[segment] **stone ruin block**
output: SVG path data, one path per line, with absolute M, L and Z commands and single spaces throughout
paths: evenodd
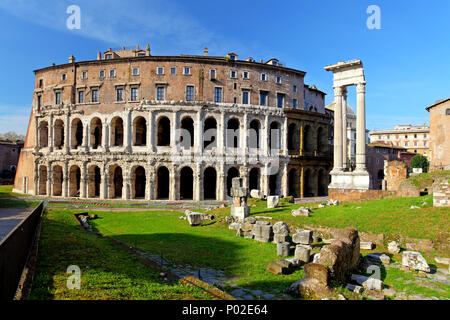
M 251 198 L 262 199 L 262 195 L 261 191 L 256 189 L 252 189 L 250 192 L 250 196 Z
M 416 270 L 423 271 L 428 273 L 430 272 L 430 268 L 426 261 L 423 257 L 419 252 L 411 251 L 405 251 L 403 252 L 402 261 L 402 265 L 410 268 Z
M 296 232 L 292 237 L 292 241 L 297 244 L 301 244 L 308 245 L 312 243 L 312 239 L 313 231 L 309 230 L 297 230 L 297 234 Z
M 277 207 L 277 206 L 279 202 L 279 197 L 277 196 L 268 196 L 267 199 L 267 208 L 269 208 L 269 209 Z
M 279 256 L 288 257 L 290 254 L 290 243 L 288 242 L 281 242 L 277 243 L 277 255 Z
M 261 242 L 271 242 L 273 239 L 273 232 L 272 227 L 269 222 L 269 224 L 258 224 L 259 220 L 254 226 L 253 229 L 254 239 Z
M 302 207 L 298 209 L 293 209 L 291 212 L 292 216 L 299 216 L 310 217 L 311 211 L 309 208 L 306 208 Z
M 273 230 L 274 234 L 276 234 L 288 236 L 290 233 L 289 226 L 288 228 L 287 224 L 281 221 L 276 223 L 273 226 Z
M 295 249 L 295 253 L 294 256 L 301 261 L 305 262 L 306 263 L 310 262 L 310 255 L 312 248 L 311 246 L 306 245 L 298 244 Z
M 203 213 L 199 213 L 193 212 L 187 210 L 185 213 L 188 221 L 191 226 L 197 226 L 202 224 L 203 218 Z
M 289 242 L 290 244 L 291 240 L 291 237 L 288 235 L 278 234 L 274 234 L 273 241 L 275 243 L 285 242 Z
M 320 264 L 309 263 L 305 265 L 305 277 L 299 281 L 298 286 L 298 292 L 303 298 L 307 298 L 311 297 L 316 299 L 320 299 L 328 297 L 332 292 L 328 286 L 329 278 L 329 273 L 328 268 Z

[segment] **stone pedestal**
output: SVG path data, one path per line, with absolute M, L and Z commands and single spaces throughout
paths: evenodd
M 232 183 L 231 196 L 233 197 L 233 201 L 231 209 L 230 215 L 236 217 L 240 220 L 244 220 L 248 216 L 250 212 L 249 207 L 247 201 L 248 195 L 248 191 L 246 187 L 242 187 L 242 178 L 237 177 L 232 179 Z
M 368 171 L 356 171 L 351 172 L 337 171 L 332 170 L 330 173 L 332 180 L 331 184 L 329 186 L 330 189 L 349 189 L 364 190 L 368 190 L 370 185 L 370 179 Z

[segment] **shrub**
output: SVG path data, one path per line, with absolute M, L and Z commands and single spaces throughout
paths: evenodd
M 427 159 L 427 158 L 420 154 L 416 154 L 411 160 L 411 168 L 422 168 L 423 172 L 427 172 L 429 167 L 429 163 Z

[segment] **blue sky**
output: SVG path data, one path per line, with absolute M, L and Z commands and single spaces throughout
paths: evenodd
M 326 104 L 333 101 L 332 74 L 324 70 L 323 66 L 344 60 L 361 59 L 364 64 L 366 79 L 366 118 L 368 130 L 391 128 L 396 124 L 423 124 L 429 121 L 425 108 L 436 100 L 449 97 L 450 73 L 450 18 L 450 1 L 365 0 L 267 1 L 224 1 L 208 0 L 192 1 L 148 0 L 144 1 L 86 0 L 0 0 L 0 68 L 2 76 L 0 82 L 0 133 L 12 130 L 25 134 L 30 113 L 34 80 L 33 70 L 51 65 L 66 63 L 70 54 L 74 54 L 78 61 L 96 59 L 97 51 L 105 51 L 108 47 L 134 46 L 138 44 L 143 48 L 149 41 L 153 55 L 201 54 L 205 46 L 209 48 L 209 55 L 222 56 L 235 51 L 241 59 L 251 56 L 257 60 L 276 57 L 287 66 L 307 72 L 305 83 L 316 86 L 327 93 Z M 70 30 L 66 28 L 67 7 L 74 4 L 81 8 L 81 30 Z M 381 30 L 369 30 L 365 24 L 369 16 L 366 12 L 369 5 L 378 5 L 381 10 Z M 356 102 L 354 90 L 350 90 L 349 105 L 355 108 Z

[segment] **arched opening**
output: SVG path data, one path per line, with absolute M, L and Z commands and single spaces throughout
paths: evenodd
M 191 168 L 189 167 L 185 167 L 181 170 L 180 175 L 180 199 L 183 200 L 192 200 L 193 198 L 193 172 Z
M 79 197 L 80 195 L 81 175 L 81 171 L 79 167 L 75 165 L 70 168 L 69 175 L 69 196 L 72 197 Z
M 281 149 L 281 133 L 280 124 L 275 121 L 270 124 L 269 137 L 269 149 L 272 150 L 277 150 Z
M 162 199 L 169 199 L 169 187 L 170 175 L 169 170 L 165 167 L 163 166 L 158 169 L 157 174 L 157 199 L 161 200 Z
M 239 175 L 239 171 L 237 168 L 233 167 L 229 169 L 227 175 L 227 195 L 231 197 L 232 179 L 241 176 Z
M 110 142 L 111 146 L 123 146 L 124 134 L 123 120 L 119 117 L 114 117 L 111 122 L 111 133 Z
M 312 128 L 310 125 L 306 125 L 304 128 L 303 137 L 303 147 L 305 152 L 311 152 L 314 150 L 313 139 L 313 135 Z
M 310 197 L 314 196 L 312 184 L 312 173 L 310 169 L 307 169 L 304 173 L 304 197 Z
M 136 146 L 146 146 L 147 142 L 147 126 L 146 119 L 143 117 L 139 116 L 134 119 L 133 124 L 133 145 Z
M 327 180 L 328 182 L 327 176 L 324 169 L 320 169 L 318 175 L 318 196 L 326 196 L 328 192 L 328 185 Z
M 101 120 L 97 117 L 96 117 L 91 120 L 90 127 L 90 134 L 91 148 L 94 149 L 98 149 L 99 145 L 100 147 L 102 143 L 102 124 Z
M 39 145 L 41 148 L 45 148 L 48 147 L 48 125 L 47 121 L 41 121 L 39 125 Z
M 58 119 L 55 121 L 54 128 L 54 148 L 58 150 L 60 150 L 63 148 L 64 144 L 64 123 L 62 120 Z
M 278 175 L 279 174 L 274 174 L 269 176 L 269 194 L 270 196 L 274 195 L 278 195 L 279 186 Z
M 298 198 L 299 196 L 299 177 L 298 170 L 294 169 L 292 169 L 289 171 L 288 178 L 288 185 L 289 195 L 295 197 L 293 198 Z
M 181 122 L 181 127 L 180 144 L 183 149 L 189 149 L 194 146 L 194 121 L 189 117 L 185 117 Z
M 170 136 L 171 132 L 170 127 L 170 120 L 166 117 L 161 117 L 158 122 L 157 125 L 157 146 L 170 146 Z
M 71 147 L 72 149 L 76 149 L 82 145 L 83 139 L 83 125 L 81 120 L 77 118 L 72 121 L 71 129 L 72 135 L 72 140 Z
M 99 166 L 93 165 L 89 168 L 88 175 L 89 175 L 88 188 L 88 197 L 91 198 L 96 198 L 100 197 L 101 174 Z
M 319 127 L 317 131 L 317 148 L 318 152 L 325 152 L 327 148 L 327 136 L 324 129 L 325 128 Z
M 114 199 L 115 198 L 122 198 L 123 182 L 123 173 L 121 167 L 117 165 L 115 165 L 110 167 L 109 180 L 109 197 Z
M 229 148 L 239 148 L 240 142 L 240 129 L 239 131 L 240 124 L 239 120 L 235 118 L 233 118 L 228 121 L 227 125 L 226 140 L 227 141 L 226 146 Z
M 259 149 L 261 145 L 260 138 L 260 134 L 261 128 L 260 121 L 259 121 L 255 119 L 250 122 L 249 141 L 249 148 L 258 149 Z
M 38 194 L 41 195 L 46 195 L 47 193 L 47 167 L 45 166 L 40 166 L 39 169 L 39 190 Z
M 62 196 L 62 191 L 63 175 L 63 171 L 62 167 L 57 165 L 53 169 L 53 196 Z
M 210 117 L 205 120 L 204 125 L 203 145 L 205 150 L 211 150 L 217 146 L 217 123 L 215 119 L 216 118 Z
M 253 168 L 250 170 L 249 177 L 249 186 L 250 190 L 255 190 L 253 189 L 260 190 L 260 172 L 259 168 Z
M 215 168 L 211 167 L 205 168 L 203 182 L 204 196 L 204 200 L 216 200 L 216 196 L 217 192 L 216 193 L 217 176 Z
M 137 199 L 141 198 L 141 199 L 145 198 L 146 182 L 146 174 L 145 169 L 141 166 L 139 166 L 134 169 L 133 175 L 132 173 L 133 193 L 133 198 Z
M 296 124 L 295 123 L 291 123 L 288 127 L 288 150 L 293 150 L 298 151 L 299 149 L 299 141 L 300 139 L 299 134 L 299 130 Z

